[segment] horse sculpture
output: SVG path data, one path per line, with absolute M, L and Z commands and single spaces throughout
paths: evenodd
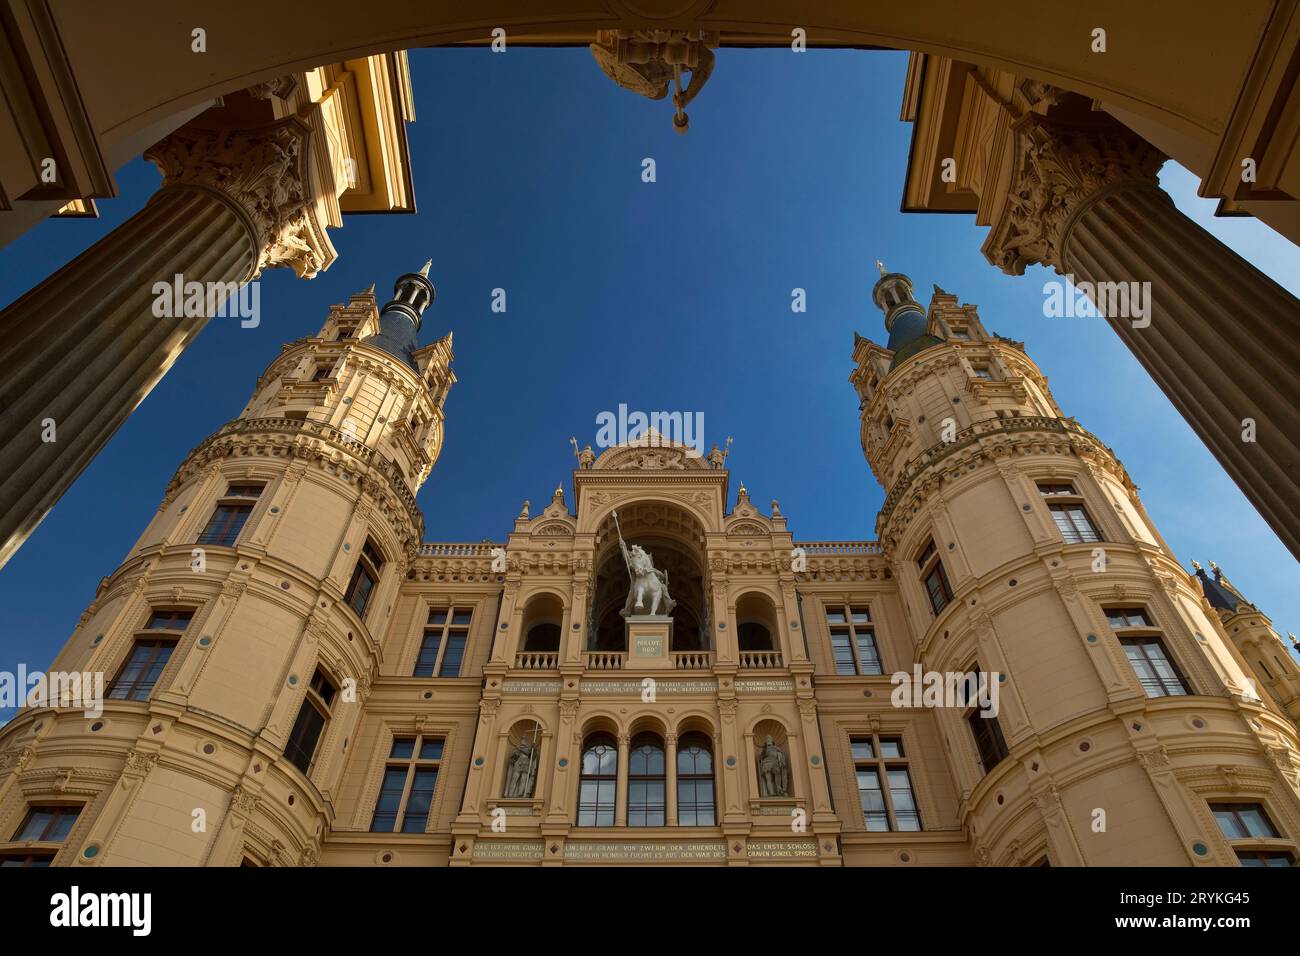
M 628 568 L 631 584 L 625 605 L 619 614 L 624 617 L 644 611 L 646 596 L 650 598 L 650 616 L 657 616 L 662 602 L 664 615 L 671 614 L 676 602 L 669 595 L 666 571 L 655 569 L 651 555 L 638 545 L 628 545 L 623 539 L 619 529 L 619 543 Z M 618 518 L 615 512 L 616 528 Z

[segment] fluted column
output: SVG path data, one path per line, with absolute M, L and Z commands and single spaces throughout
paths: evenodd
M 618 758 L 616 784 L 616 806 L 615 825 L 622 827 L 627 826 L 628 812 L 628 798 L 630 747 L 630 737 L 624 733 L 619 733 L 617 738 Z
M 1027 264 L 1048 264 L 1094 295 L 1098 283 L 1150 283 L 1150 313 L 1145 317 L 1110 315 L 1106 319 L 1293 554 L 1300 558 L 1300 413 L 1292 387 L 1300 368 L 1300 302 L 1176 209 L 1156 179 L 1164 155 L 1118 123 L 1067 126 L 1031 112 L 1014 123 L 1013 172 L 1008 198 L 983 249 L 989 260 L 1009 274 L 1022 274 Z
M 312 181 L 311 124 L 292 116 L 258 129 L 230 131 L 187 124 L 146 153 L 164 172 L 164 185 L 143 210 L 0 313 L 0 433 L 0 563 L 4 564 L 205 325 L 219 299 L 205 298 L 203 314 L 195 315 L 180 301 L 158 310 L 155 283 L 218 283 L 234 289 L 259 275 L 262 268 L 289 265 L 301 276 L 312 277 L 335 258 L 314 198 L 322 189 Z
M 677 783 L 678 737 L 676 733 L 668 733 L 665 739 L 665 758 L 666 816 L 665 821 L 667 826 L 678 826 L 678 787 Z

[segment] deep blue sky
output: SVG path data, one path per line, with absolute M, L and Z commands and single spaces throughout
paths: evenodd
M 276 269 L 263 276 L 261 327 L 244 330 L 235 319 L 215 319 L 0 574 L 0 669 L 48 666 L 100 581 L 116 567 L 155 511 L 166 483 L 188 450 L 240 411 L 259 375 L 285 342 L 317 331 L 330 305 L 376 281 L 383 295 L 397 275 L 431 259 L 439 298 L 425 318 L 424 343 L 454 329 L 458 385 L 450 392 L 446 448 L 420 498 L 430 541 L 503 540 L 524 498 L 543 503 L 574 467 L 568 437 L 594 443 L 597 413 L 617 409 L 704 411 L 705 442 L 736 438 L 729 466 L 763 508 L 775 496 L 801 540 L 871 538 L 882 497 L 859 447 L 857 401 L 848 379 L 854 330 L 883 342 L 883 321 L 869 299 L 877 258 L 912 277 L 923 302 L 933 282 L 979 306 L 986 328 L 1022 341 L 1047 375 L 1059 404 L 1115 449 L 1139 485 L 1147 508 L 1181 561 L 1214 559 L 1283 632 L 1300 628 L 1300 591 L 1295 562 L 1102 320 L 1043 318 L 1043 268 L 1012 279 L 990 268 L 978 251 L 986 233 L 967 216 L 898 213 L 911 127 L 898 121 L 905 53 L 721 50 L 711 82 L 691 107 L 692 129 L 684 138 L 672 132 L 669 104 L 645 100 L 610 83 L 585 50 L 420 50 L 411 54 L 418 120 L 409 128 L 419 214 L 351 217 L 332 236 L 341 257 L 334 267 L 311 282 Z M 99 221 L 49 221 L 0 252 L 0 304 L 7 304 L 138 210 L 159 182 L 153 167 L 137 160 L 119 172 L 120 198 L 101 202 Z M 1164 181 L 1180 206 L 1293 292 L 1300 292 L 1300 252 L 1254 220 L 1214 219 L 1187 172 L 1169 165 Z M 807 289 L 808 312 L 790 312 L 793 287 Z M 495 287 L 507 289 L 508 312 L 489 310 Z M 640 181 L 644 157 L 657 160 L 657 183 Z

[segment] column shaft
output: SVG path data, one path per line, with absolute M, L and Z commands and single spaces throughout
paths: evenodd
M 677 771 L 678 739 L 676 734 L 668 734 L 666 741 L 665 755 L 666 759 L 665 774 L 666 798 L 666 816 L 665 821 L 667 826 L 678 826 L 677 783 Z
M 616 802 L 615 825 L 622 827 L 627 826 L 628 810 L 628 799 L 630 740 L 627 735 L 621 733 L 618 737 L 618 757 L 616 787 Z
M 1150 325 L 1135 328 L 1132 317 L 1108 316 L 1109 323 L 1294 555 L 1300 556 L 1300 414 L 1292 386 L 1300 369 L 1300 302 L 1180 212 L 1157 186 L 1140 185 L 1108 192 L 1084 208 L 1062 244 L 1063 271 L 1088 282 L 1150 282 Z M 1248 441 L 1248 420 L 1254 423 L 1254 441 Z
M 0 365 L 7 370 L 0 389 L 0 567 L 11 556 L 207 322 L 207 316 L 185 317 L 182 302 L 173 303 L 173 317 L 155 316 L 153 284 L 182 275 L 185 281 L 243 283 L 254 273 L 258 256 L 256 241 L 245 221 L 215 191 L 169 187 L 118 229 L 0 313 Z M 45 419 L 53 419 L 54 441 L 43 441 Z

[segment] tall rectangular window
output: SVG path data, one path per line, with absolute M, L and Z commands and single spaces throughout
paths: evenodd
M 1044 483 L 1037 486 L 1047 504 L 1054 521 L 1066 544 L 1094 543 L 1102 540 L 1084 505 L 1083 498 L 1076 491 L 1072 484 L 1064 483 Z
M 144 701 L 149 699 L 177 644 L 192 619 L 193 609 L 154 608 L 151 612 L 143 631 L 138 632 L 127 657 L 110 683 L 107 692 L 108 699 Z
M 831 605 L 826 608 L 827 623 L 830 631 L 832 651 L 837 675 L 883 675 L 883 666 L 875 638 L 869 606 L 857 606 Z
M 66 841 L 80 813 L 81 806 L 60 806 L 33 805 L 13 835 L 11 842 L 34 844 L 61 844 Z M 58 849 L 43 846 L 29 846 L 21 849 L 0 854 L 0 867 L 51 867 Z
M 218 500 L 213 514 L 204 530 L 199 536 L 197 544 L 233 547 L 265 486 L 256 484 L 230 484 L 224 496 Z
M 30 808 L 26 817 L 13 838 L 13 842 L 44 842 L 61 843 L 67 838 L 80 812 L 81 806 L 43 806 L 37 805 Z
M 981 707 L 977 700 L 974 707 L 967 712 L 966 718 L 971 730 L 983 773 L 987 774 L 1009 755 L 1009 750 L 997 718 L 990 708 Z M 978 686 L 980 671 L 979 665 L 975 663 L 968 675 L 968 679 L 964 686 L 967 691 Z M 972 703 L 968 695 L 965 703 Z
M 372 821 L 371 832 L 384 832 L 422 833 L 426 830 L 444 747 L 443 738 L 420 735 L 412 737 L 399 737 L 394 739 L 389 759 L 385 767 L 381 790 Z
M 305 696 L 285 747 L 285 754 L 289 761 L 305 775 L 309 773 L 321 737 L 331 714 L 332 703 L 336 695 L 336 686 L 321 669 L 317 668 Z
M 378 549 L 371 540 L 367 539 L 359 557 L 345 594 L 345 600 L 359 618 L 364 619 L 367 608 L 377 585 L 384 560 Z
M 420 677 L 459 677 L 468 638 L 473 612 L 473 608 L 431 608 L 413 676 Z
M 918 831 L 922 829 L 921 821 L 910 778 L 910 774 L 900 738 L 872 734 L 851 738 L 850 742 L 860 799 L 867 829 L 871 831 Z
M 144 701 L 148 700 L 177 643 L 175 639 L 148 639 L 136 638 L 126 660 L 111 683 L 107 693 L 109 699 Z
M 1260 803 L 1210 803 L 1210 808 L 1225 838 L 1232 847 L 1240 865 L 1250 867 L 1291 867 L 1295 865 L 1295 859 L 1291 851 L 1278 848 L 1263 841 L 1276 840 L 1280 835 Z
M 1116 634 L 1147 697 L 1180 696 L 1191 694 L 1191 689 L 1163 644 L 1161 633 L 1144 610 L 1140 608 L 1109 608 L 1102 610 Z
M 952 600 L 953 594 L 945 569 L 938 555 L 934 540 L 930 539 L 918 558 L 917 563 L 933 612 L 937 617 Z

